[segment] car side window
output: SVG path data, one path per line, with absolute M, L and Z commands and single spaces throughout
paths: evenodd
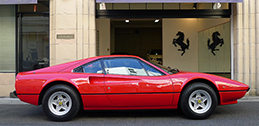
M 160 76 L 165 75 L 165 74 L 156 69 L 149 65 L 145 63 L 141 62 L 142 66 L 144 67 L 147 72 L 149 76 Z
M 75 69 L 74 68 L 74 72 L 85 73 L 103 73 L 103 72 L 100 60 L 96 61 L 95 61 L 81 66 Z
M 147 74 L 144 69 L 141 65 L 137 59 L 129 58 L 115 58 L 113 59 L 104 59 L 104 65 L 106 73 L 109 74 L 126 75 L 143 76 L 147 76 Z

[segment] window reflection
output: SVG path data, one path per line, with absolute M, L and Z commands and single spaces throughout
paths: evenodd
M 20 44 L 22 45 L 22 70 L 20 71 L 26 71 L 33 70 L 46 67 L 49 66 L 49 17 L 48 15 L 40 14 L 22 14 L 21 21 L 21 30 L 20 34 L 21 40 Z

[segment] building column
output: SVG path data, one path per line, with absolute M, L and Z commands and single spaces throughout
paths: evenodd
M 258 84 L 259 86 L 259 35 L 258 37 L 259 31 L 259 8 L 258 10 L 259 5 L 259 1 L 257 0 L 245 0 L 241 3 L 234 4 L 233 13 L 233 18 L 234 25 L 233 29 L 234 33 L 234 46 L 233 44 L 234 51 L 234 79 L 238 81 L 242 82 L 250 86 L 251 89 L 247 95 L 259 95 Z
M 54 65 L 75 60 L 95 56 L 96 54 L 96 36 L 95 13 L 95 0 L 50 0 L 50 66 Z

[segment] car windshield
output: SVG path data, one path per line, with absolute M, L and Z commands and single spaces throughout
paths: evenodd
M 162 50 L 151 50 L 150 53 L 150 55 L 162 55 Z
M 158 67 L 166 72 L 170 74 L 178 73 L 180 71 L 177 69 L 171 69 L 170 67 L 166 67 L 160 64 L 159 64 L 152 62 L 148 62 Z

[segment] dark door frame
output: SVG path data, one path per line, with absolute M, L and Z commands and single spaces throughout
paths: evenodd
M 146 10 L 148 9 L 142 10 L 100 10 L 96 10 L 96 18 L 109 18 L 113 19 L 128 18 L 134 19 L 135 18 L 230 18 L 231 14 L 231 3 L 229 3 L 228 9 L 186 9 L 188 10 L 182 9 L 175 9 L 169 10 L 165 9 L 157 10 Z
M 129 19 L 138 18 L 230 18 L 231 13 L 231 9 L 214 10 L 210 9 L 212 10 L 96 10 L 96 18 L 109 18 L 113 19 L 118 18 L 116 19 L 125 18 L 131 18 Z

